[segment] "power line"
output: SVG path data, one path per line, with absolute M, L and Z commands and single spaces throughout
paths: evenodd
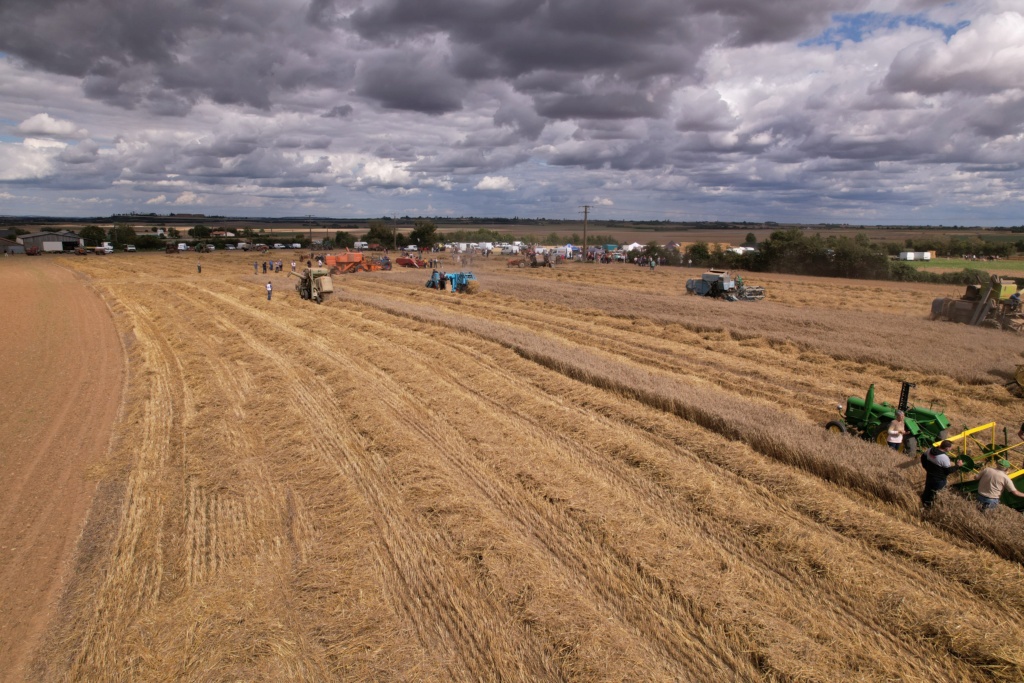
M 587 263 L 588 247 L 588 243 L 587 232 L 589 211 L 591 207 L 590 205 L 583 205 L 580 207 L 584 210 L 582 212 L 584 216 L 583 227 L 583 250 L 582 254 L 584 263 Z

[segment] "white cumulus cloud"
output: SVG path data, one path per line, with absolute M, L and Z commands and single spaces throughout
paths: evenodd
M 509 192 L 516 189 L 510 178 L 503 176 L 486 176 L 476 184 L 475 189 L 489 191 L 502 191 Z
M 21 122 L 16 128 L 17 132 L 26 135 L 39 135 L 68 138 L 84 138 L 88 135 L 87 131 L 78 127 L 73 122 L 54 118 L 44 112 L 35 115 Z
M 21 144 L 0 143 L 0 181 L 19 181 L 45 178 L 54 174 L 57 167 L 57 159 L 62 151 L 66 148 L 65 144 L 60 142 L 33 138 L 26 138 Z
M 173 203 L 176 205 L 188 205 L 201 204 L 202 202 L 199 196 L 190 191 L 184 191 Z

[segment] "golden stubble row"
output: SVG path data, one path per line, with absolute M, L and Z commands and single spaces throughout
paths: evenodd
M 120 531 L 98 564 L 161 569 L 160 589 L 132 609 L 97 610 L 98 596 L 75 604 L 64 662 L 89 669 L 51 668 L 113 681 L 162 676 L 190 678 L 436 680 L 804 679 L 1011 680 L 1021 672 L 1015 655 L 987 636 L 982 616 L 998 604 L 1020 613 L 1021 596 L 1000 587 L 1016 566 L 915 517 L 913 477 L 889 476 L 894 460 L 874 446 L 836 441 L 816 456 L 791 444 L 792 432 L 764 427 L 784 415 L 806 431 L 820 427 L 756 398 L 734 406 L 736 387 L 723 388 L 708 377 L 681 380 L 695 366 L 639 368 L 645 357 L 661 358 L 684 344 L 685 334 L 628 355 L 628 333 L 609 343 L 568 315 L 561 333 L 526 299 L 517 304 L 528 324 L 516 324 L 516 297 L 501 301 L 503 320 L 459 317 L 454 300 L 423 297 L 420 287 L 365 293 L 320 308 L 283 296 L 269 304 L 244 276 L 205 265 L 204 280 L 176 273 L 157 257 L 142 289 L 133 272 L 92 264 L 94 283 L 125 306 L 118 324 L 137 329 L 133 399 L 140 402 L 123 432 L 163 420 L 180 445 L 121 507 Z M 151 457 L 127 448 L 104 476 L 131 478 Z M 84 637 L 102 616 L 109 638 Z M 766 391 L 778 372 L 764 370 L 757 379 Z M 150 587 L 144 571 L 118 575 Z M 141 504 L 142 494 L 163 501 L 163 510 Z M 163 547 L 159 561 L 134 549 Z M 954 575 L 951 589 L 933 586 Z M 587 334 L 572 344 L 575 325 Z M 372 287 L 366 279 L 344 289 Z M 95 595 L 122 596 L 106 587 Z

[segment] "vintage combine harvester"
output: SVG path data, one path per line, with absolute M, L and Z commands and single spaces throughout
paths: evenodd
M 302 299 L 321 303 L 334 294 L 333 282 L 328 268 L 304 268 L 301 274 L 289 273 L 289 275 L 297 277 L 296 290 Z
M 703 296 L 726 299 L 732 301 L 740 300 L 755 301 L 764 299 L 765 291 L 763 287 L 747 285 L 740 276 L 733 277 L 728 271 L 712 269 L 704 273 L 701 277 L 687 280 L 686 287 L 688 293 Z
M 541 268 L 545 267 L 552 268 L 557 264 L 563 263 L 565 259 L 553 252 L 549 251 L 538 253 L 536 251 L 530 250 L 529 252 L 521 256 L 509 259 L 506 264 L 508 268 L 516 267 L 521 268 L 529 267 L 534 268 Z
M 385 270 L 391 270 L 391 262 L 386 256 L 376 259 L 368 258 L 361 252 L 352 252 L 348 251 L 336 254 L 327 254 L 324 260 L 326 266 L 332 275 L 352 273 L 363 271 L 370 272 Z
M 840 419 L 828 422 L 825 426 L 826 430 L 838 433 L 849 433 L 867 440 L 873 440 L 882 445 L 886 445 L 888 426 L 894 420 L 897 409 L 903 412 L 906 428 L 910 436 L 904 439 L 899 450 L 912 455 L 916 453 L 918 445 L 928 446 L 947 437 L 950 421 L 943 412 L 928 408 L 920 408 L 909 404 L 910 389 L 916 385 L 903 381 L 898 405 L 894 406 L 887 402 L 875 403 L 875 385 L 871 384 L 864 398 L 853 396 L 847 398 L 845 409 Z M 843 412 L 843 406 L 839 404 L 838 409 Z
M 931 310 L 931 320 L 941 319 L 965 324 L 1019 332 L 1024 328 L 1024 316 L 1018 291 L 1015 283 L 1011 280 L 1005 280 L 996 275 L 992 275 L 987 285 L 976 284 L 967 286 L 965 294 L 959 298 L 946 297 L 933 300 Z
M 426 282 L 426 287 L 443 291 L 448 288 L 453 292 L 475 293 L 477 286 L 476 278 L 472 272 L 441 273 L 435 269 L 431 275 L 430 279 Z

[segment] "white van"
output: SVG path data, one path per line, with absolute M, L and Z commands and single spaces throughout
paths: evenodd
M 178 251 L 187 251 L 189 247 L 188 247 L 187 243 L 181 242 L 179 242 L 177 246 Z
M 364 250 L 368 249 L 368 242 L 362 241 L 355 241 L 354 244 L 354 249 L 359 250 Z

